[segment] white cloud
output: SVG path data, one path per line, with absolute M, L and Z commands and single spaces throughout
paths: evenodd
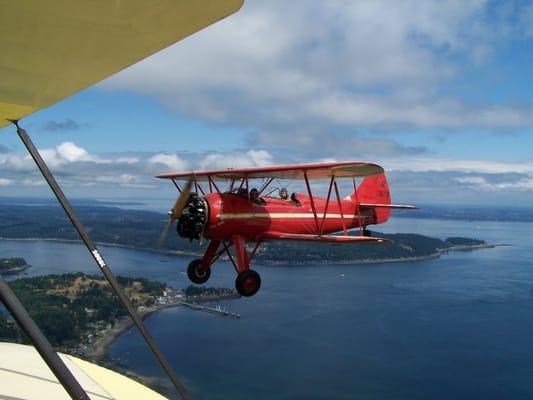
M 133 175 L 129 174 L 121 174 L 119 175 L 99 176 L 95 176 L 94 181 L 95 179 L 95 182 L 105 183 L 120 184 L 134 184 L 138 182 L 139 178 Z
M 430 172 L 428 171 L 439 172 L 452 171 L 470 173 L 480 173 L 497 174 L 510 173 L 533 174 L 533 162 L 524 162 L 520 163 L 508 162 L 502 162 L 483 160 L 458 160 L 442 158 L 410 158 L 407 160 L 403 159 L 391 160 L 386 160 L 382 163 L 386 170 L 397 171 Z
M 279 155 L 260 149 L 236 152 L 180 155 L 171 153 L 135 153 L 93 154 L 75 144 L 61 145 L 48 151 L 61 162 L 53 169 L 61 185 L 70 193 L 81 193 L 85 196 L 93 197 L 104 194 L 125 196 L 129 193 L 134 193 L 136 198 L 141 197 L 175 195 L 167 182 L 155 179 L 154 174 L 168 171 L 189 169 L 194 170 L 257 166 L 284 162 Z M 386 158 L 382 164 L 387 172 L 395 200 L 408 202 L 415 198 L 417 202 L 457 202 L 474 203 L 498 198 L 507 201 L 533 201 L 533 162 L 513 163 L 472 160 L 458 160 L 420 156 L 408 158 Z M 10 194 L 27 191 L 39 191 L 43 194 L 50 194 L 36 168 L 29 172 L 19 166 L 27 161 L 25 157 L 10 153 L 0 155 L 1 187 L 9 187 Z M 327 189 L 318 182 L 314 187 L 318 193 Z M 299 182 L 292 182 L 291 190 L 305 190 L 298 186 Z M 346 187 L 340 187 L 343 193 L 351 192 L 351 183 Z M 323 140 L 319 145 L 325 148 L 328 144 Z M 334 160 L 335 156 L 327 159 Z
M 13 180 L 5 178 L 0 178 L 0 186 L 7 186 L 13 184 L 14 182 Z
M 63 158 L 70 162 L 81 161 L 96 161 L 97 159 L 89 154 L 86 150 L 82 148 L 77 146 L 71 142 L 65 142 L 56 147 L 58 155 Z
M 198 164 L 199 169 L 203 170 L 206 169 L 217 169 L 243 167 L 247 167 L 268 165 L 273 163 L 272 156 L 267 151 L 250 149 L 250 150 L 245 152 L 219 153 L 214 153 L 206 155 Z
M 470 184 L 475 185 L 485 185 L 487 182 L 485 178 L 484 177 L 476 176 L 468 176 L 464 177 L 460 177 L 456 178 L 456 181 L 460 183 Z
M 29 179 L 27 178 L 22 180 L 22 184 L 25 186 L 30 187 L 35 187 L 44 186 L 46 183 L 44 179 Z
M 166 187 L 168 183 L 154 178 L 156 173 L 194 169 L 237 167 L 253 166 L 271 164 L 273 160 L 271 155 L 266 151 L 253 149 L 241 152 L 201 154 L 188 154 L 186 159 L 174 153 L 122 153 L 92 154 L 85 149 L 71 142 L 64 142 L 53 148 L 40 149 L 41 153 L 49 164 L 61 185 L 71 190 L 92 190 L 93 195 L 99 191 L 116 191 L 126 189 L 143 191 Z M 0 186 L 26 187 L 30 188 L 44 186 L 45 182 L 29 157 L 14 153 L 0 154 L 0 167 L 5 177 L 0 178 Z
M 533 177 L 524 177 L 517 179 L 511 179 L 501 182 L 490 182 L 486 177 L 474 176 L 456 177 L 456 181 L 462 184 L 465 184 L 475 189 L 486 191 L 507 191 L 511 190 L 516 191 L 533 191 Z
M 71 142 L 64 142 L 51 149 L 44 149 L 40 150 L 41 155 L 50 167 L 55 168 L 61 167 L 74 162 L 108 163 L 108 161 L 97 157 L 90 154 L 84 149 Z M 33 162 L 28 155 L 24 159 L 26 164 Z
M 161 165 L 163 168 L 177 172 L 185 170 L 187 167 L 187 163 L 181 159 L 175 154 L 167 154 L 159 153 L 149 158 L 148 161 L 149 163 Z
M 509 35 L 516 34 L 515 24 L 530 32 L 526 8 L 521 21 L 494 17 L 494 5 L 484 0 L 417 1 L 413 0 L 394 2 L 384 0 L 350 2 L 342 1 L 319 2 L 307 0 L 289 2 L 272 0 L 267 2 L 247 2 L 240 12 L 107 80 L 102 86 L 109 89 L 127 89 L 155 96 L 168 107 L 193 116 L 218 122 L 229 122 L 262 127 L 323 124 L 325 129 L 340 126 L 438 128 L 457 129 L 472 127 L 495 129 L 509 129 L 533 126 L 533 107 L 530 103 L 519 106 L 489 101 L 475 105 L 466 103 L 449 91 L 444 96 L 439 92 L 469 65 L 482 65 L 497 53 Z
M 141 160 L 137 157 L 126 156 L 124 157 L 120 157 L 116 159 L 116 162 L 120 163 L 133 164 L 137 163 Z

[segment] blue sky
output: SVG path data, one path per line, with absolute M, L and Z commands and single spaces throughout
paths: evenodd
M 152 178 L 155 173 L 172 170 L 334 160 L 361 160 L 379 162 L 389 171 L 393 194 L 397 201 L 454 204 L 496 204 L 529 205 L 533 199 L 533 16 L 533 3 L 522 1 L 424 1 L 320 2 L 248 1 L 240 12 L 62 102 L 28 117 L 22 122 L 54 169 L 68 194 L 78 197 L 115 198 L 172 198 L 174 191 Z M 44 196 L 49 194 L 27 158 L 11 126 L 0 130 L 0 194 L 15 196 Z

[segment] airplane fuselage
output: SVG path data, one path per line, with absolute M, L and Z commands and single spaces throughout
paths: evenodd
M 297 193 L 299 204 L 286 200 L 270 197 L 263 197 L 265 204 L 259 204 L 251 201 L 246 197 L 230 193 L 210 193 L 203 198 L 207 204 L 208 216 L 203 234 L 205 238 L 218 240 L 222 241 L 234 235 L 240 235 L 248 241 L 259 241 L 264 233 L 274 231 L 295 234 L 328 234 L 362 226 L 385 222 L 379 221 L 373 209 L 357 209 L 357 203 L 349 198 L 338 201 L 334 196 L 328 201 L 324 198 L 313 196 L 316 219 L 311 198 L 305 194 Z M 327 213 L 324 213 L 327 205 Z

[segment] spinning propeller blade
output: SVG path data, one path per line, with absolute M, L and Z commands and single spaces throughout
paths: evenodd
M 158 247 L 161 247 L 164 241 L 173 222 L 181 217 L 182 212 L 189 198 L 193 182 L 193 178 L 190 178 L 182 190 L 181 193 L 169 214 L 169 220 L 167 224 L 161 234 L 158 243 Z

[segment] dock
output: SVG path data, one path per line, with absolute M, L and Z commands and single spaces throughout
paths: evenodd
M 232 313 L 230 312 L 225 308 L 218 306 L 214 308 L 213 307 L 203 306 L 199 304 L 195 303 L 181 302 L 181 305 L 196 310 L 206 312 L 217 315 L 224 316 L 229 316 L 233 318 L 240 318 L 240 314 Z

